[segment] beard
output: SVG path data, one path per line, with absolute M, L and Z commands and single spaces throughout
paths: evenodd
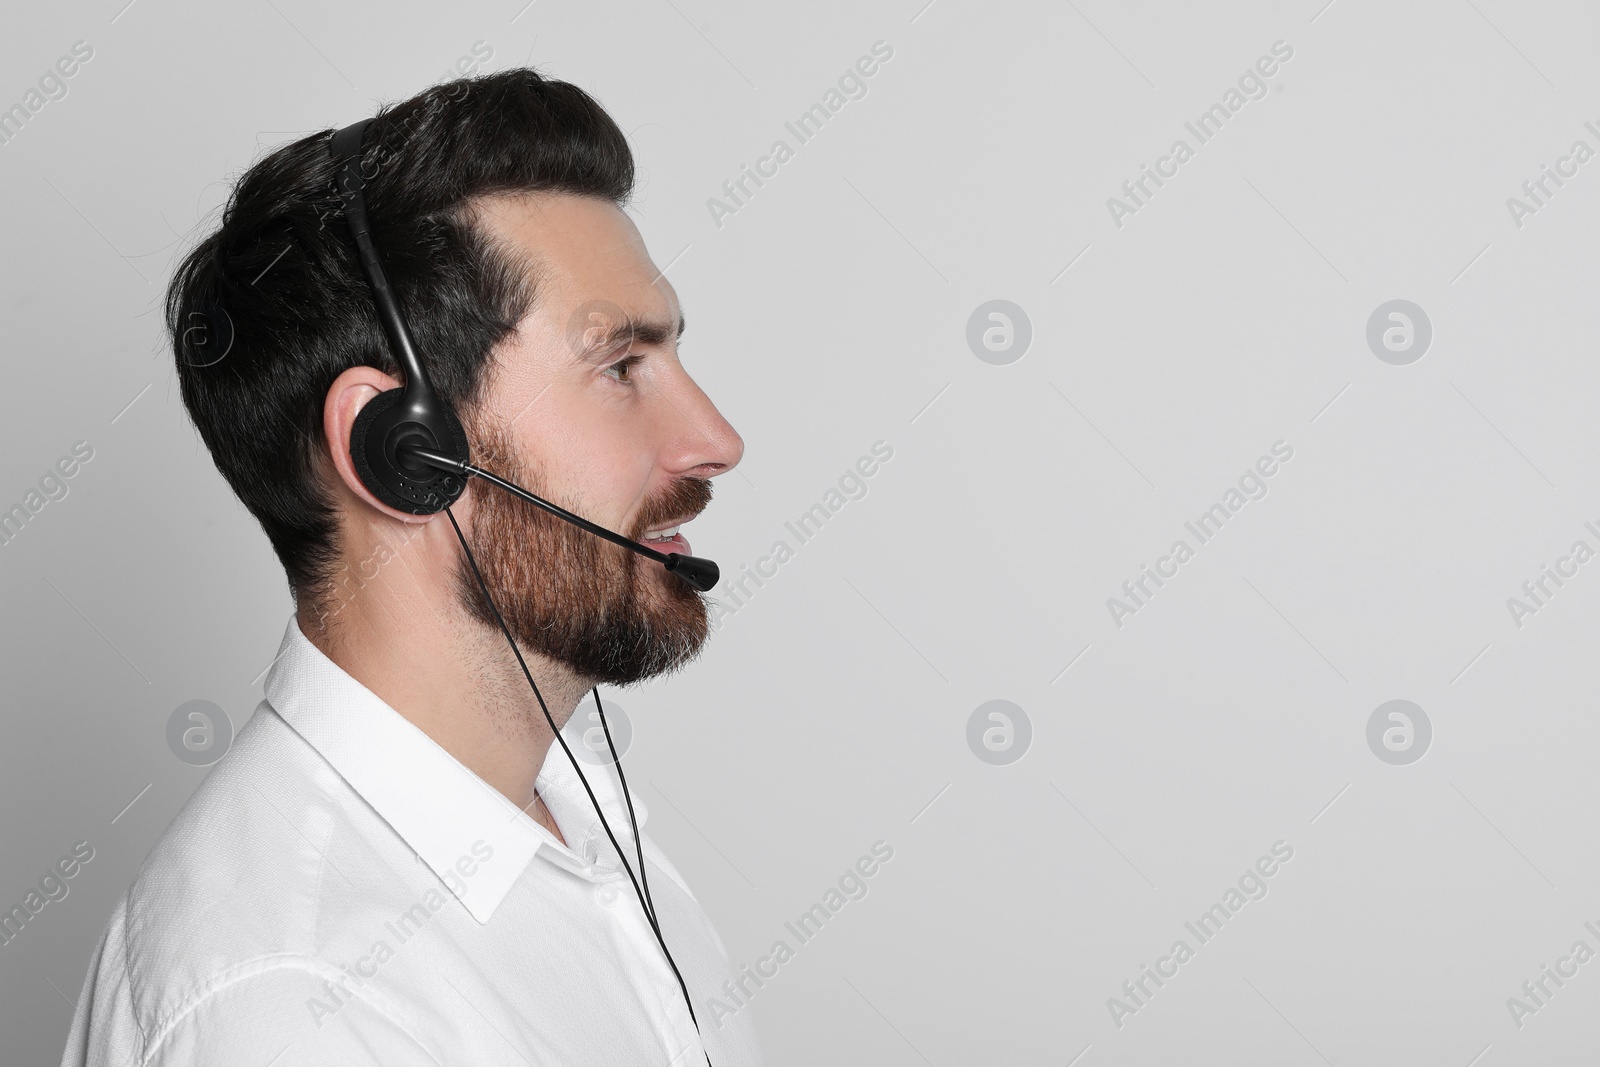
M 676 671 L 697 657 L 709 633 L 708 605 L 704 595 L 665 571 L 661 564 L 613 544 L 488 483 L 474 480 L 471 531 L 465 535 L 483 578 L 511 634 L 524 651 L 533 651 L 562 664 L 592 684 L 624 686 Z M 487 427 L 471 429 L 476 461 L 486 469 L 584 517 L 583 507 L 555 499 L 504 433 Z M 616 531 L 633 540 L 675 518 L 700 513 L 712 499 L 709 479 L 683 478 L 645 502 L 631 529 Z M 457 598 L 472 617 L 497 630 L 499 625 L 464 557 L 457 569 Z

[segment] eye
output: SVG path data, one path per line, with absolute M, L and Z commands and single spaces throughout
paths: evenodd
M 617 372 L 615 380 L 623 384 L 632 384 L 628 373 L 630 369 L 644 360 L 645 356 L 642 354 L 634 353 L 609 365 L 605 369 L 605 373 Z

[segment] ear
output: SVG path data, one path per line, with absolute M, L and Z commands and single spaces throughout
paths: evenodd
M 379 501 L 361 480 L 356 470 L 350 449 L 351 434 L 357 418 L 364 407 L 381 393 L 400 387 L 400 382 L 390 375 L 370 366 L 358 366 L 347 369 L 334 380 L 325 397 L 323 416 L 324 435 L 330 450 L 330 457 L 339 477 L 349 491 L 367 505 L 388 517 L 412 524 L 426 523 L 432 515 L 416 515 L 397 510 Z

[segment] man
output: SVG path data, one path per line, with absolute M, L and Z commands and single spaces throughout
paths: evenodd
M 706 1006 L 731 976 L 723 946 L 686 884 L 647 836 L 639 842 L 664 952 L 573 767 L 552 734 L 462 552 L 453 517 L 557 724 L 567 721 L 592 685 L 625 685 L 681 668 L 697 654 L 710 629 L 702 595 L 644 559 L 477 480 L 446 514 L 412 515 L 385 505 L 364 484 L 350 453 L 351 430 L 366 403 L 401 383 L 349 237 L 324 131 L 278 149 L 242 175 L 219 226 L 179 266 L 166 301 L 184 401 L 219 470 L 262 525 L 286 570 L 297 604 L 256 713 L 159 842 L 108 924 L 78 1004 L 64 1064 L 224 1065 L 753 1064 L 761 1061 L 748 1013 L 712 1015 Z M 680 304 L 624 210 L 634 167 L 623 133 L 591 98 L 572 85 L 515 70 L 436 87 L 382 112 L 367 131 L 361 162 L 374 239 L 434 386 L 462 420 L 475 463 L 605 527 L 641 541 L 693 519 L 711 500 L 710 478 L 737 464 L 744 444 L 679 362 Z M 634 854 L 628 800 L 643 824 L 648 813 L 607 762 L 585 770 L 623 853 Z M 697 1030 L 674 969 L 699 1007 Z

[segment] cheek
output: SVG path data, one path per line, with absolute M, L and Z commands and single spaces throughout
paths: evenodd
M 648 496 L 661 490 L 661 467 L 671 468 L 670 446 L 675 432 L 680 436 L 686 421 L 665 398 L 643 389 L 636 393 L 605 389 L 604 381 L 558 381 L 529 406 L 518 388 L 495 400 L 498 407 L 510 406 L 516 418 L 510 429 L 528 476 L 561 503 L 589 519 L 615 529 L 632 519 Z M 516 407 L 527 406 L 519 416 Z
M 564 496 L 579 503 L 579 514 L 616 529 L 637 513 L 641 504 L 651 491 L 655 452 L 637 433 L 637 427 L 597 423 L 548 442 L 543 453 L 548 458 L 550 477 Z
M 613 455 L 609 476 L 603 479 L 609 490 L 608 503 L 614 521 L 621 526 L 636 519 L 651 496 L 659 496 L 665 484 L 659 480 L 654 453 L 640 447 L 631 454 L 619 453 Z

